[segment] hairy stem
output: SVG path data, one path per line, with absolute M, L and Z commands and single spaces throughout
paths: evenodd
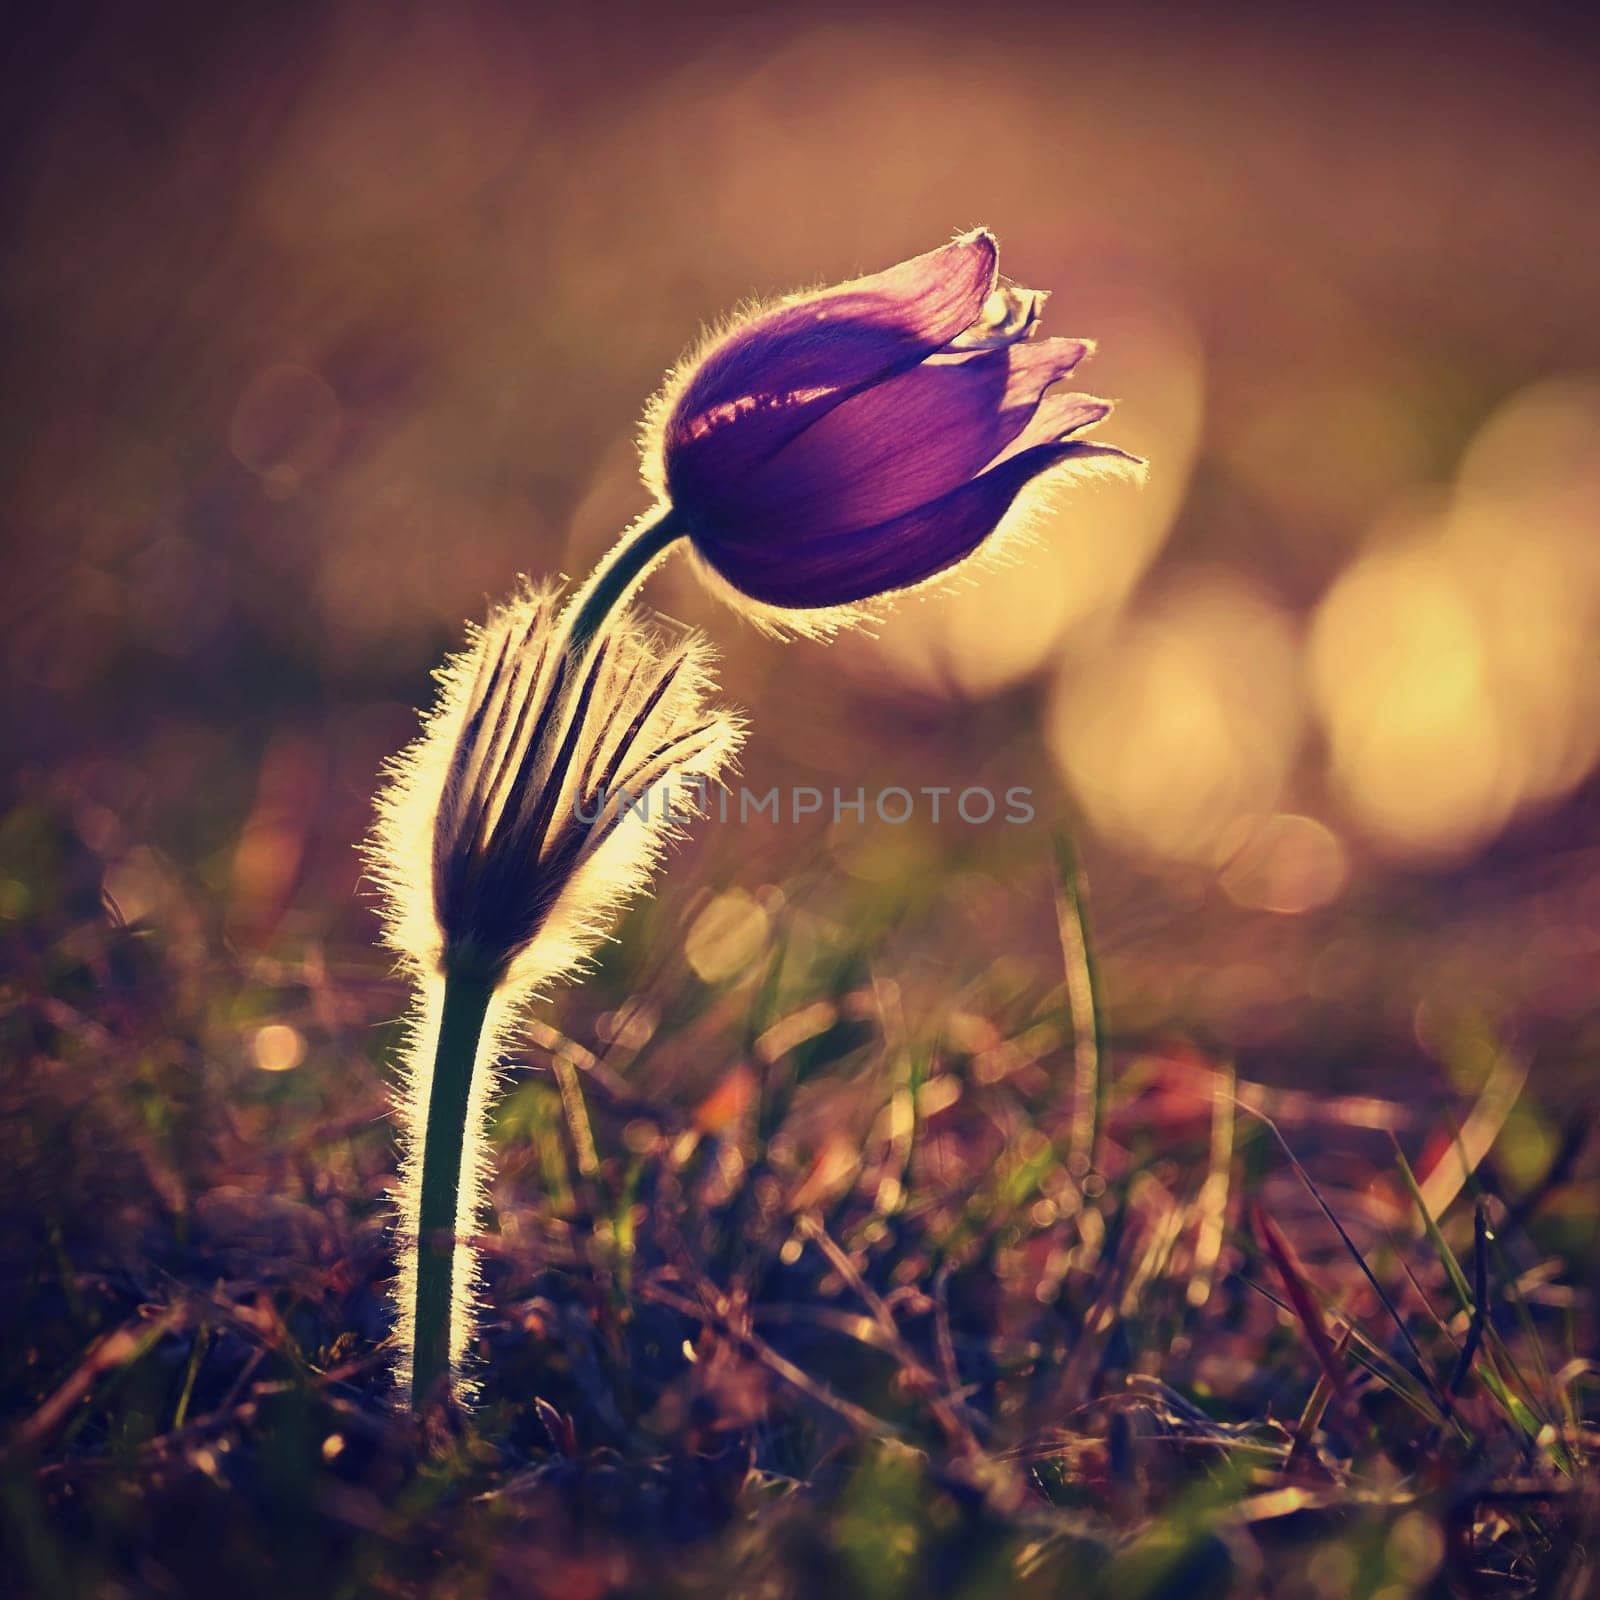
M 626 600 L 650 566 L 669 545 L 688 531 L 677 511 L 668 506 L 659 518 L 642 526 L 614 546 L 602 560 L 582 592 L 563 647 L 569 656 L 581 657 L 611 611 Z
M 411 1406 L 419 1412 L 447 1388 L 451 1377 L 452 1325 L 461 1310 L 453 1304 L 456 1273 L 457 1229 L 469 1106 L 484 1026 L 495 985 L 477 978 L 452 975 L 446 977 L 421 1157 Z

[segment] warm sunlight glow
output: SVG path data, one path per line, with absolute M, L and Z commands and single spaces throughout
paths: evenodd
M 1157 857 L 1206 862 L 1222 860 L 1228 831 L 1245 818 L 1272 808 L 1297 749 L 1301 717 L 1299 677 L 1293 633 L 1287 617 L 1268 598 L 1232 579 L 1204 580 L 1153 607 L 1123 627 L 1083 671 L 1063 680 L 1051 720 L 1053 750 L 1066 778 L 1095 827 Z
M 1508 732 L 1493 700 L 1486 636 L 1472 595 L 1446 549 L 1433 542 L 1369 554 L 1343 575 L 1318 610 L 1310 647 L 1311 676 L 1328 731 L 1336 782 L 1369 833 L 1402 848 L 1452 848 L 1480 838 L 1506 820 L 1513 798 L 1507 759 Z
M 1489 420 L 1470 448 L 1451 507 L 1377 543 L 1342 574 L 1318 609 L 1310 646 L 1311 676 L 1330 741 L 1335 781 L 1364 829 L 1380 843 L 1404 853 L 1455 853 L 1490 838 L 1525 804 L 1565 793 L 1592 769 L 1600 750 L 1600 657 L 1594 648 L 1600 603 L 1600 385 L 1564 381 L 1523 392 Z

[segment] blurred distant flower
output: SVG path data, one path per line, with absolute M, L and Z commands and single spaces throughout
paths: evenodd
M 1108 415 L 1110 403 L 1081 393 L 1046 394 L 1090 351 L 1087 341 L 1065 338 L 1030 340 L 1046 297 L 1038 291 L 997 286 L 998 249 L 992 234 L 981 230 L 873 276 L 790 299 L 740 320 L 679 372 L 653 410 L 646 441 L 645 477 L 668 507 L 658 529 L 687 535 L 706 569 L 769 619 L 791 626 L 841 621 L 841 609 L 923 582 L 961 562 L 990 538 L 1030 483 L 1091 465 L 1138 465 L 1136 457 L 1073 437 Z
M 492 614 L 471 650 L 445 665 L 439 702 L 418 741 L 392 765 L 369 858 L 385 901 L 387 937 L 419 983 L 407 1083 L 397 1108 L 407 1157 L 402 1206 L 401 1324 L 414 1403 L 423 1405 L 456 1376 L 469 1329 L 473 1256 L 461 1243 L 472 1231 L 483 1187 L 483 1132 L 499 1045 L 523 1001 L 582 962 L 622 903 L 641 887 L 682 815 L 640 798 L 669 787 L 693 790 L 714 780 L 740 743 L 739 721 L 706 702 L 712 685 L 707 648 L 693 635 L 671 645 L 625 615 L 614 615 L 594 643 L 575 649 L 553 590 L 529 590 Z

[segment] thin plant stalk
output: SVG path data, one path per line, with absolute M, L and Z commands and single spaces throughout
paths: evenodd
M 1104 1099 L 1104 1027 L 1088 916 L 1086 887 L 1083 872 L 1070 838 L 1064 832 L 1056 836 L 1057 878 L 1057 917 L 1073 1034 L 1073 1094 L 1068 1169 L 1079 1183 L 1094 1170 Z
M 622 537 L 597 567 L 574 605 L 564 648 L 569 657 L 582 654 L 599 632 L 607 617 L 626 601 L 660 555 L 688 530 L 680 514 L 668 506 L 653 520 L 641 520 Z
M 418 1411 L 445 1388 L 450 1370 L 456 1275 L 457 1234 L 469 1112 L 494 984 L 459 973 L 446 976 L 424 1128 L 420 1176 L 411 1405 Z

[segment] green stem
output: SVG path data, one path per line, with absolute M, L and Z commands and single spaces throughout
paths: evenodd
M 495 985 L 476 978 L 447 975 L 422 1147 L 412 1382 L 412 1408 L 419 1412 L 448 1386 L 449 1375 L 458 1214 L 468 1110 L 483 1030 Z
M 641 527 L 633 536 L 620 542 L 604 558 L 591 579 L 570 626 L 564 648 L 569 655 L 581 657 L 611 611 L 625 600 L 649 567 L 668 546 L 688 531 L 677 510 L 668 507 L 658 519 Z

